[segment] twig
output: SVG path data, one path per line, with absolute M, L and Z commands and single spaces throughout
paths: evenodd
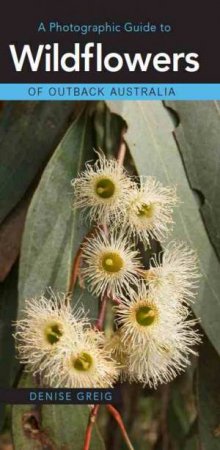
M 108 300 L 108 297 L 106 293 L 105 292 L 101 299 L 101 305 L 98 318 L 95 325 L 95 328 L 101 331 L 103 329 L 105 317 L 107 304 Z
M 68 292 L 72 292 L 74 288 L 79 274 L 79 270 L 81 255 L 82 251 L 81 246 L 80 246 L 77 252 L 73 263 L 73 267 L 70 279 L 68 290 Z M 122 141 L 118 151 L 117 160 L 119 165 L 123 165 L 126 153 L 126 145 L 124 141 Z M 95 231 L 93 230 L 92 230 L 84 237 L 83 242 Z M 107 224 L 103 224 L 103 229 L 107 236 L 108 232 L 108 229 L 106 225 Z
M 120 299 L 115 296 L 112 296 L 111 298 L 112 302 L 113 302 L 118 305 L 120 305 L 122 303 Z
M 95 405 L 92 410 L 90 415 L 89 420 L 86 431 L 84 445 L 83 450 L 89 450 L 90 446 L 93 427 L 100 407 L 100 405 Z M 127 433 L 121 416 L 117 410 L 111 405 L 107 405 L 107 408 L 110 412 L 117 422 L 121 430 L 124 439 L 129 449 L 130 450 L 134 450 Z M 95 325 L 96 329 L 101 331 L 103 329 L 106 312 L 108 297 L 107 292 L 104 293 L 101 299 L 101 305 L 98 318 Z M 72 291 L 74 287 L 79 273 L 79 269 L 81 254 L 81 246 L 77 253 L 74 261 L 72 273 L 69 286 L 69 291 Z M 119 165 L 123 165 L 125 157 L 126 151 L 126 146 L 124 141 L 122 141 L 118 153 L 117 160 Z M 103 229 L 105 234 L 108 235 L 108 227 L 103 223 Z M 119 299 L 114 299 L 115 303 L 119 303 Z
M 106 406 L 108 407 L 107 408 L 114 418 L 118 424 L 125 442 L 126 442 L 127 446 L 129 450 L 134 450 L 134 448 L 131 443 L 126 430 L 121 416 L 117 409 L 112 405 L 110 404 Z
M 77 252 L 73 262 L 72 270 L 68 288 L 68 293 L 72 292 L 74 288 L 78 277 L 79 277 L 79 273 L 80 263 L 82 252 L 82 244 L 95 232 L 95 228 L 94 228 L 88 232 L 84 237 L 82 242 Z
M 119 165 L 123 165 L 126 153 L 126 145 L 124 141 L 122 141 L 121 145 L 120 145 L 117 157 L 117 160 Z
M 72 271 L 68 288 L 68 292 L 72 292 L 75 286 L 79 273 L 80 262 L 82 250 L 80 246 L 79 248 L 74 259 Z
M 100 407 L 100 405 L 95 405 L 92 409 L 91 413 L 90 414 L 88 423 L 86 431 L 84 443 L 83 450 L 89 450 L 91 441 L 92 432 L 94 424 L 96 420 L 97 415 Z

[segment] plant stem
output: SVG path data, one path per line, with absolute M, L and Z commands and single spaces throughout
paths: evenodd
M 108 298 L 107 294 L 104 293 L 104 294 L 101 299 L 101 305 L 98 318 L 96 322 L 95 328 L 99 330 L 100 332 L 103 329 L 106 312 L 107 302 L 108 302 Z
M 75 286 L 79 273 L 80 262 L 81 256 L 81 247 L 79 247 L 79 248 L 74 259 L 72 271 L 68 288 L 68 292 L 72 292 Z
M 74 288 L 79 274 L 80 260 L 82 251 L 80 246 L 78 250 L 74 259 L 72 271 L 68 288 L 68 292 L 72 292 Z M 126 145 L 124 141 L 122 139 L 122 141 L 119 148 L 117 156 L 117 160 L 119 165 L 123 165 L 126 153 Z M 83 242 L 95 231 L 93 230 L 92 230 L 84 237 Z M 103 229 L 107 236 L 108 232 L 108 229 L 106 225 L 107 224 L 103 224 Z
M 120 299 L 115 296 L 112 296 L 111 298 L 112 302 L 118 305 L 120 305 L 122 303 Z
M 85 436 L 83 450 L 89 450 L 91 442 L 92 431 L 100 406 L 101 405 L 95 405 L 92 409 L 90 414 Z M 107 408 L 110 412 L 117 422 L 121 430 L 124 439 L 129 449 L 130 450 L 134 450 L 127 433 L 121 416 L 117 410 L 111 405 L 107 405 Z M 80 246 L 74 260 L 72 272 L 69 285 L 69 293 L 74 289 L 79 274 L 80 260 L 82 251 Z M 100 308 L 99 315 L 96 322 L 95 328 L 100 331 L 103 330 L 104 323 L 108 298 L 108 296 L 105 291 L 101 299 L 101 304 Z M 126 151 L 126 145 L 124 141 L 122 141 L 118 152 L 117 158 L 118 164 L 122 166 L 124 162 Z M 103 229 L 106 235 L 108 235 L 108 228 L 106 224 L 103 224 Z M 116 299 L 112 299 L 115 303 L 119 304 L 121 300 L 114 298 Z M 84 238 L 84 241 L 90 235 L 93 231 Z
M 75 256 L 73 263 L 71 275 L 68 288 L 68 293 L 71 293 L 73 290 L 75 286 L 77 279 L 79 276 L 80 261 L 82 252 L 82 244 L 95 232 L 95 228 L 94 228 L 88 232 L 84 237 L 82 242 Z
M 86 431 L 84 443 L 83 450 L 89 450 L 91 441 L 93 427 L 96 420 L 97 415 L 100 407 L 100 405 L 95 405 L 92 409 L 91 413 L 90 414 L 88 423 Z
M 122 166 L 123 165 L 126 153 L 126 145 L 124 141 L 122 141 L 120 146 L 118 152 L 117 158 L 118 164 Z
M 120 414 L 116 408 L 112 405 L 111 404 L 107 405 L 107 408 L 118 424 L 125 442 L 126 442 L 127 446 L 129 450 L 134 450 L 134 448 L 131 443 L 124 425 L 123 420 Z

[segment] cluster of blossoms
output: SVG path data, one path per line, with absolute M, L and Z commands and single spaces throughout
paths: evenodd
M 50 298 L 44 297 L 43 295 L 39 298 L 31 299 L 26 302 L 25 318 L 18 321 L 15 336 L 19 353 L 20 361 L 26 365 L 26 369 L 34 374 L 40 374 L 42 382 L 46 385 L 54 387 L 69 387 L 73 388 L 100 387 L 111 387 L 118 377 L 118 366 L 104 347 L 104 335 L 102 332 L 93 330 L 82 307 L 78 309 L 72 309 L 68 298 L 63 294 L 56 295 L 50 290 Z
M 92 293 L 115 303 L 114 309 L 115 328 L 110 338 L 106 338 L 103 332 L 91 326 L 82 309 L 73 312 L 65 296 L 35 299 L 27 302 L 25 318 L 17 323 L 17 329 L 15 335 L 20 358 L 29 370 L 40 373 L 45 383 L 55 387 L 111 387 L 118 379 L 138 382 L 151 387 L 171 380 L 189 364 L 191 354 L 195 354 L 194 346 L 201 341 L 196 326 L 196 320 L 190 319 L 189 303 L 194 299 L 199 278 L 196 254 L 183 243 L 170 242 L 159 255 L 152 255 L 147 268 L 143 264 L 141 252 L 138 250 L 140 241 L 145 249 L 149 248 L 153 239 L 163 243 L 171 230 L 173 209 L 178 203 L 175 189 L 163 186 L 152 177 L 141 177 L 138 181 L 130 176 L 116 160 L 108 160 L 100 153 L 94 165 L 87 163 L 85 171 L 72 181 L 74 192 L 74 208 L 80 208 L 85 212 L 84 216 L 95 225 L 92 235 L 85 240 L 81 249 L 80 276 L 86 286 Z

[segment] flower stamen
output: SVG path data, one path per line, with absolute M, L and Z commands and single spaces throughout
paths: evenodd
M 59 341 L 63 334 L 62 328 L 60 323 L 53 323 L 48 325 L 47 325 L 45 329 L 45 336 L 48 343 L 52 345 L 56 344 Z
M 102 199 L 107 199 L 113 196 L 115 192 L 115 185 L 111 179 L 107 178 L 103 178 L 97 182 L 95 190 L 99 197 L 104 198 Z
M 124 264 L 123 261 L 122 257 L 118 254 L 113 252 L 109 252 L 105 254 L 104 255 L 102 259 L 102 266 L 105 271 L 114 273 L 118 272 L 122 269 Z
M 140 306 L 138 310 L 136 312 L 136 319 L 139 325 L 144 326 L 148 326 L 152 325 L 155 320 L 157 315 L 156 310 L 149 306 Z
M 142 205 L 138 207 L 137 214 L 138 218 L 139 217 L 151 218 L 153 216 L 154 212 L 154 205 L 152 204 L 147 204 L 143 203 Z
M 81 352 L 73 361 L 73 368 L 79 371 L 88 371 L 91 367 L 93 363 L 92 357 L 87 353 L 85 352 Z

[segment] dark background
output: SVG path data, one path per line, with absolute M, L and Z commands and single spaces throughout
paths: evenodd
M 1 12 L 0 23 L 0 82 L 4 83 L 41 82 L 47 82 L 90 83 L 94 82 L 115 83 L 120 82 L 137 83 L 159 82 L 178 83 L 216 83 L 220 82 L 219 45 L 219 26 L 220 21 L 219 6 L 217 1 L 202 2 L 197 0 L 188 1 L 143 1 L 137 0 L 131 3 L 115 1 L 106 2 L 98 0 L 63 1 L 39 0 L 35 2 L 22 0 L 18 2 L 10 1 L 6 2 Z M 75 73 L 61 72 L 57 73 L 40 71 L 32 73 L 27 68 L 21 73 L 15 72 L 8 47 L 10 43 L 18 44 L 18 48 L 27 43 L 37 47 L 41 43 L 60 42 L 62 51 L 73 51 L 73 42 L 87 42 L 90 41 L 103 42 L 105 53 L 113 52 L 138 52 L 149 53 L 166 52 L 170 54 L 174 52 L 194 52 L 199 53 L 200 68 L 198 72 L 188 73 L 183 70 L 175 73 L 170 72 L 160 73 L 152 69 L 143 73 L 139 71 L 135 73 L 124 70 L 114 73 L 105 72 Z M 97 35 L 93 33 L 84 36 L 73 33 L 37 33 L 37 27 L 40 21 L 58 21 L 64 23 L 94 23 L 98 24 L 106 21 L 121 23 L 128 21 L 137 22 L 166 23 L 172 25 L 173 31 L 169 33 L 117 33 Z

